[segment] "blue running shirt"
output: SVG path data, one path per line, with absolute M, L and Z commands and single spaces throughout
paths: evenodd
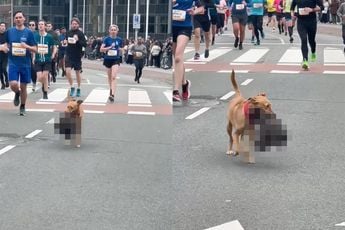
M 113 37 L 108 36 L 103 40 L 103 44 L 105 44 L 104 48 L 105 47 L 109 47 L 113 45 L 113 46 L 114 47 L 107 51 L 106 56 L 105 54 L 104 59 L 111 60 L 116 60 L 121 59 L 120 47 L 121 49 L 123 46 L 123 42 L 121 38 L 119 37 L 111 38 Z
M 175 4 L 173 6 L 173 11 L 172 13 L 173 17 L 172 26 L 187 27 L 192 27 L 192 20 L 191 16 L 187 11 L 191 9 L 192 9 L 193 6 L 200 2 L 199 0 L 176 0 Z

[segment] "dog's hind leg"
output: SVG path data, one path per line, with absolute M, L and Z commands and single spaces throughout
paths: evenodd
M 227 128 L 227 132 L 229 136 L 229 142 L 228 149 L 226 153 L 226 154 L 231 155 L 232 155 L 233 142 L 232 131 L 232 126 L 231 122 L 228 122 Z

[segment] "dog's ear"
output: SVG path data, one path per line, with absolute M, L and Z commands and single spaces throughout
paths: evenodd
M 254 98 L 250 97 L 249 99 L 248 97 L 248 101 L 253 104 L 257 104 L 257 100 L 256 100 L 254 96 Z
M 79 105 L 83 103 L 83 100 L 78 100 L 77 103 Z

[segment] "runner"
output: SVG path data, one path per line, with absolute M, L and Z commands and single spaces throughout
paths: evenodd
M 251 15 L 255 38 L 256 38 L 256 45 L 260 45 L 260 41 L 259 32 L 261 33 L 262 38 L 264 38 L 263 25 L 264 6 L 266 0 L 252 0 L 251 5 Z
M 248 18 L 247 11 L 247 4 L 251 1 L 249 0 L 229 0 L 229 4 L 232 8 L 231 9 L 231 14 L 233 27 L 233 31 L 235 38 L 234 47 L 237 48 L 238 46 L 239 50 L 243 50 L 243 43 L 245 36 L 245 27 L 247 23 Z
M 191 16 L 199 13 L 203 13 L 204 9 L 203 5 L 195 9 L 192 7 L 196 0 L 172 0 L 173 6 L 173 19 L 172 23 L 173 45 L 174 67 L 174 76 L 173 101 L 177 102 L 181 102 L 181 97 L 178 89 L 182 86 L 182 100 L 188 100 L 190 96 L 190 81 L 185 79 L 184 54 L 185 47 L 187 46 L 188 42 L 191 38 L 192 30 L 192 23 Z
M 121 57 L 123 45 L 123 39 L 117 36 L 119 29 L 117 25 L 110 25 L 109 28 L 109 36 L 104 39 L 100 49 L 100 51 L 105 53 L 104 58 L 103 64 L 107 69 L 107 73 L 110 92 L 109 99 L 110 102 L 114 102 L 115 93 L 116 87 L 116 79 L 122 57 Z
M 39 20 L 38 25 L 38 29 L 39 29 L 38 33 L 34 33 L 34 37 L 37 44 L 37 53 L 33 57 L 33 62 L 35 65 L 35 70 L 37 73 L 37 77 L 38 81 L 42 84 L 43 99 L 48 99 L 48 93 L 47 95 L 48 87 L 48 75 L 50 70 L 51 72 L 52 60 L 56 56 L 57 49 L 55 43 L 52 36 L 46 32 L 46 22 L 43 20 Z
M 296 18 L 295 16 L 292 17 L 290 12 L 292 0 L 283 0 L 283 11 L 284 19 L 283 17 L 285 27 L 285 31 L 288 31 L 289 39 L 290 43 L 293 43 L 293 29 L 295 24 Z
M 31 75 L 32 87 L 32 91 L 34 92 L 36 91 L 37 75 L 34 65 L 34 62 L 31 61 Z M 29 26 L 29 28 L 34 34 L 37 33 L 36 22 L 34 20 L 30 20 L 28 24 Z
M 31 82 L 31 52 L 36 52 L 37 48 L 32 31 L 25 27 L 24 23 L 25 21 L 25 16 L 22 11 L 18 11 L 14 13 L 14 20 L 15 27 L 10 28 L 7 32 L 6 42 L 9 48 L 9 56 L 8 54 L 9 62 L 9 76 L 10 86 L 11 90 L 15 93 L 14 100 L 14 105 L 16 106 L 20 105 L 19 115 L 24 116 L 26 111 L 25 110 L 25 105 L 27 97 L 27 84 Z M 20 81 L 20 84 L 17 83 Z
M 142 71 L 144 67 L 144 63 L 147 53 L 146 47 L 144 43 L 143 44 L 143 40 L 140 36 L 137 40 L 136 44 L 133 45 L 131 49 L 131 51 L 133 55 L 133 62 L 135 65 L 135 79 L 134 79 L 138 84 L 140 83 L 140 79 L 142 75 Z
M 0 75 L 1 85 L 1 89 L 4 89 L 9 87 L 9 83 L 7 70 L 8 58 L 8 48 L 6 44 L 6 25 L 4 22 L 0 22 Z
M 344 47 L 344 54 L 345 52 L 345 2 L 341 3 L 341 4 L 337 12 L 337 14 L 342 21 L 342 35 Z
M 87 43 L 85 39 L 85 35 L 79 29 L 80 22 L 78 18 L 72 18 L 71 23 L 71 30 L 67 32 L 66 39 L 64 43 L 65 45 L 67 42 L 65 61 L 66 72 L 66 76 L 70 85 L 70 96 L 73 97 L 74 95 L 77 97 L 81 97 L 81 88 L 80 90 L 81 82 L 81 78 L 82 60 L 81 62 L 82 56 L 82 47 L 86 47 Z M 75 94 L 75 88 L 73 85 L 73 80 L 71 74 L 72 67 L 75 71 L 77 83 L 77 89 Z
M 309 0 L 307 1 L 293 0 L 291 6 L 291 16 L 294 16 L 294 11 L 297 7 L 297 28 L 301 41 L 301 49 L 303 57 L 302 67 L 305 71 L 309 69 L 308 56 L 308 41 L 311 49 L 311 56 L 310 58 L 313 63 L 316 59 L 316 43 L 315 39 L 317 28 L 317 17 L 316 12 L 320 12 L 321 9 L 323 9 L 323 4 L 322 0 Z

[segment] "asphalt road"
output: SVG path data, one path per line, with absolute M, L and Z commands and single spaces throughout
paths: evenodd
M 324 47 L 340 49 L 340 38 L 333 35 L 318 34 L 317 63 L 311 63 L 311 71 L 301 71 L 300 58 L 297 65 L 290 65 L 287 69 L 276 64 L 282 54 L 292 46 L 300 47 L 296 36 L 294 44 L 288 44 L 285 37 L 268 31 L 266 36 L 269 40 L 264 39 L 260 47 L 255 47 L 246 39 L 243 51 L 233 50 L 211 61 L 201 65 L 192 62 L 193 51 L 185 53 L 189 71 L 186 76 L 192 83 L 190 102 L 174 105 L 174 127 L 173 148 L 175 152 L 173 162 L 174 194 L 176 194 L 174 201 L 173 229 L 205 229 L 238 220 L 236 227 L 230 229 L 261 230 L 265 229 L 280 230 L 292 229 L 296 230 L 333 229 L 343 229 L 345 200 L 343 193 L 345 189 L 344 142 L 345 124 L 342 118 L 345 114 L 343 93 L 345 81 L 344 74 L 324 74 L 325 69 L 333 68 L 324 64 Z M 256 164 L 244 164 L 239 157 L 230 157 L 225 154 L 228 146 L 228 137 L 226 131 L 226 113 L 229 99 L 220 99 L 232 90 L 229 73 L 219 71 L 221 66 L 226 66 L 227 70 L 251 70 L 236 74 L 237 78 L 242 94 L 247 98 L 262 92 L 266 92 L 273 105 L 273 109 L 287 127 L 290 139 L 286 148 L 281 151 L 255 152 Z M 270 49 L 269 53 L 253 64 L 242 65 L 228 64 L 234 59 L 253 48 L 258 49 Z M 231 33 L 216 37 L 216 45 L 210 50 L 222 47 L 227 43 L 232 45 L 233 39 Z M 281 68 L 282 73 L 271 72 L 272 68 Z M 344 72 L 344 64 L 337 67 Z M 194 48 L 191 43 L 188 48 Z

